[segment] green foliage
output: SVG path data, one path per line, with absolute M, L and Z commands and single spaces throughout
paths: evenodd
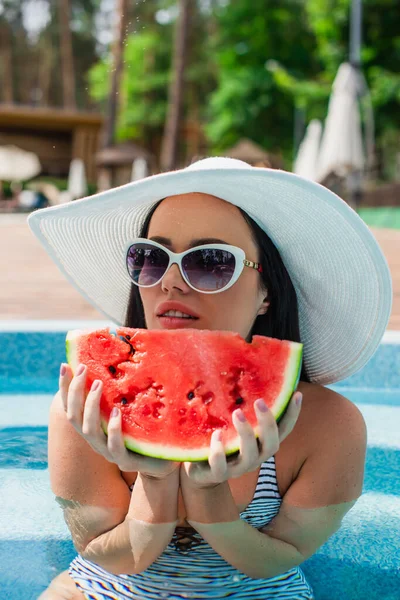
M 305 73 L 311 74 L 319 70 L 318 60 L 313 53 L 314 40 L 308 31 L 303 3 L 296 0 L 271 0 L 268 4 L 268 10 L 261 10 L 260 3 L 250 3 L 246 0 L 235 0 L 217 11 L 218 33 L 214 42 L 216 60 L 218 67 L 218 82 L 216 91 L 211 95 L 209 117 L 206 131 L 215 151 L 223 150 L 242 137 L 248 137 L 270 151 L 283 154 L 287 162 L 291 161 L 293 138 L 293 119 L 294 105 L 303 102 L 295 84 Z M 326 97 L 327 91 L 311 84 L 303 85 L 300 94 Z M 295 103 L 293 98 L 296 94 L 300 97 Z
M 162 128 L 165 118 L 167 97 L 170 54 L 170 40 L 166 37 L 160 38 L 156 31 L 147 31 L 133 34 L 126 38 L 124 53 L 124 69 L 120 92 L 120 106 L 117 133 L 117 140 L 143 138 Z M 92 67 L 89 73 L 90 92 L 94 100 L 105 106 L 111 83 L 111 65 L 108 57 Z

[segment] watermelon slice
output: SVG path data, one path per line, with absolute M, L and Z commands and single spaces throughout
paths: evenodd
M 303 344 L 254 335 L 252 343 L 247 343 L 238 333 L 192 329 L 156 330 L 117 328 L 115 336 L 107 328 L 94 331 L 73 330 L 67 333 L 67 359 L 74 373 L 79 363 L 87 365 L 87 392 L 95 378 L 103 381 L 103 391 L 100 404 L 101 424 L 105 434 L 112 409 L 119 406 L 122 416 L 122 431 L 126 448 L 141 454 L 176 461 L 199 461 L 207 459 L 212 431 L 222 429 L 222 438 L 227 456 L 239 450 L 239 438 L 232 422 L 232 412 L 240 406 L 257 435 L 257 421 L 253 405 L 256 399 L 263 398 L 277 421 L 281 418 L 298 383 L 301 371 Z

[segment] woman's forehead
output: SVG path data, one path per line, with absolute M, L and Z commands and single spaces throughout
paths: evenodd
M 160 236 L 171 239 L 172 242 L 189 244 L 193 239 L 208 238 L 215 238 L 222 239 L 231 244 L 242 244 L 252 242 L 251 230 L 237 207 L 221 199 L 211 195 L 196 192 L 168 197 L 162 201 L 155 211 L 151 219 L 147 237 Z

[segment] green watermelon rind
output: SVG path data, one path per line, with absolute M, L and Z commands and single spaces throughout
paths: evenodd
M 86 332 L 82 330 L 72 330 L 68 331 L 66 339 L 66 357 L 69 365 L 74 373 L 78 365 L 77 364 L 77 354 L 76 350 L 77 346 L 76 341 L 78 338 Z
M 124 433 L 124 444 L 130 451 L 149 457 L 180 462 L 199 462 L 207 460 L 209 456 L 209 446 L 192 449 L 167 448 L 165 444 L 151 444 L 147 442 L 140 442 Z M 295 342 L 290 342 L 290 355 L 284 375 L 282 388 L 274 404 L 270 409 L 277 423 L 282 419 L 294 392 L 299 384 L 302 365 L 303 349 L 303 344 Z M 88 330 L 72 330 L 67 333 L 66 346 L 67 360 L 74 372 L 78 365 L 76 340 L 82 335 L 87 334 Z M 226 455 L 229 456 L 237 452 L 240 448 L 240 438 L 238 436 L 224 445 Z M 108 435 L 108 423 L 102 417 L 100 421 L 104 433 Z M 257 438 L 257 431 L 254 432 Z

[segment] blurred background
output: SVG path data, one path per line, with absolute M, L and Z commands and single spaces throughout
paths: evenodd
M 0 291 L 0 319 L 99 317 L 98 313 L 82 300 L 48 259 L 26 227 L 26 214 L 39 208 L 67 202 L 162 171 L 182 167 L 207 155 L 223 155 L 242 159 L 254 165 L 289 170 L 325 185 L 345 199 L 378 237 L 395 279 L 395 310 L 389 327 L 400 329 L 400 293 L 396 284 L 400 274 L 400 16 L 398 0 L 267 0 L 252 2 L 246 0 L 0 0 L 0 275 L 5 282 Z

